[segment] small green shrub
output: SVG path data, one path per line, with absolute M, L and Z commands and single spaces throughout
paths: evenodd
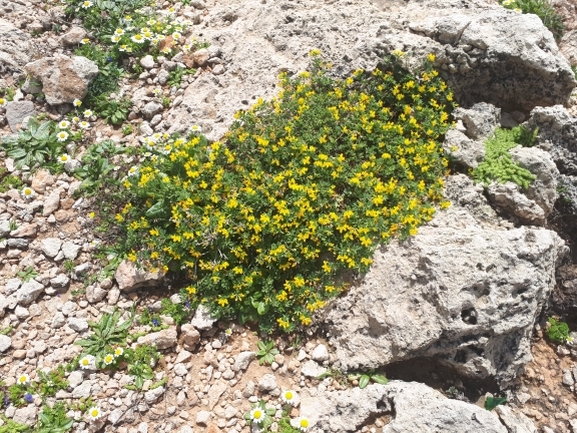
M 552 317 L 548 318 L 550 325 L 547 331 L 547 335 L 549 339 L 553 342 L 558 343 L 563 343 L 571 341 L 570 331 L 567 323 L 558 321 Z
M 104 313 L 98 322 L 89 321 L 89 325 L 93 332 L 88 338 L 79 340 L 74 343 L 84 348 L 86 353 L 95 357 L 99 367 L 104 366 L 103 359 L 109 354 L 114 353 L 115 346 L 125 345 L 128 334 L 128 330 L 132 325 L 134 318 L 134 313 L 130 319 L 125 321 L 120 325 L 119 322 L 122 312 L 117 310 L 112 314 Z
M 37 433 L 65 433 L 71 430 L 75 419 L 67 418 L 66 413 L 68 409 L 64 402 L 58 402 L 51 408 L 47 405 L 43 406 L 42 410 L 39 414 L 39 423 L 38 428 L 34 430 Z
M 4 193 L 11 189 L 19 189 L 23 186 L 23 182 L 19 177 L 9 174 L 4 167 L 0 167 L 0 193 Z
M 182 271 L 190 281 L 187 291 L 192 305 L 206 304 L 217 317 L 237 317 L 242 321 L 258 321 L 264 331 L 277 327 L 286 331 L 311 323 L 311 314 L 348 287 L 345 279 L 353 272 L 367 272 L 375 248 L 395 236 L 402 238 L 415 234 L 419 226 L 433 217 L 436 205 L 446 206 L 441 193 L 447 164 L 440 143 L 449 126 L 449 115 L 453 107 L 452 95 L 429 61 L 420 74 L 412 75 L 396 64 L 386 64 L 370 73 L 360 70 L 342 82 L 328 77 L 326 65 L 315 51 L 312 70 L 291 78 L 281 75 L 281 94 L 270 102 L 260 101 L 248 111 L 241 111 L 223 142 L 209 143 L 205 137 L 195 132 L 188 141 L 177 137 L 149 141 L 152 157 L 125 177 L 126 204 L 115 217 L 125 231 L 128 259 L 151 262 L 164 270 Z
M 181 83 L 182 79 L 185 75 L 193 75 L 196 73 L 196 69 L 189 69 L 178 66 L 169 73 L 168 86 L 173 87 L 171 86 L 179 87 Z
M 32 168 L 45 167 L 54 172 L 62 172 L 62 163 L 59 158 L 66 153 L 66 145 L 72 141 L 82 139 L 82 131 L 78 129 L 72 124 L 63 129 L 58 127 L 58 123 L 51 121 L 46 121 L 42 122 L 35 118 L 31 118 L 28 123 L 27 130 L 21 129 L 17 135 L 5 137 L 0 141 L 0 148 L 6 150 L 8 156 L 14 159 L 17 167 L 28 166 Z
M 542 21 L 544 26 L 548 28 L 552 33 L 555 39 L 558 41 L 562 38 L 564 30 L 564 25 L 562 19 L 556 12 L 550 1 L 546 0 L 500 0 L 500 4 L 504 6 L 505 8 L 515 10 L 524 13 L 529 13 L 537 15 Z
M 274 341 L 267 341 L 269 342 L 259 340 L 257 344 L 259 349 L 256 353 L 256 356 L 259 361 L 259 365 L 266 364 L 271 364 L 275 361 L 274 356 L 280 353 L 274 346 Z
M 511 181 L 526 189 L 536 177 L 528 170 L 514 163 L 510 154 L 509 150 L 519 145 L 526 146 L 531 146 L 534 142 L 538 133 L 537 129 L 530 131 L 526 130 L 522 125 L 508 130 L 500 128 L 496 129 L 493 136 L 488 139 L 485 143 L 485 156 L 484 161 L 479 164 L 477 168 L 473 170 L 473 178 L 478 182 L 482 183 L 486 186 L 493 181 L 503 183 Z

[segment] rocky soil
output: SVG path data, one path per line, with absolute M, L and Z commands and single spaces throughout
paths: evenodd
M 166 316 L 166 330 L 151 333 L 150 327 L 137 327 L 133 332 L 149 333 L 138 340 L 156 344 L 163 356 L 155 369 L 155 381 L 167 378 L 166 385 L 151 390 L 152 379 L 146 382 L 142 393 L 123 387 L 134 379 L 123 371 L 77 370 L 68 374 L 69 388 L 56 394 L 55 400 L 71 402 L 91 396 L 105 415 L 94 423 L 76 411 L 73 432 L 251 432 L 251 427 L 243 417 L 261 397 L 280 414 L 283 390 L 294 390 L 300 397 L 290 416 L 310 419 L 316 432 L 577 432 L 577 351 L 568 345 L 554 346 L 542 336 L 548 311 L 574 312 L 575 298 L 568 295 L 577 278 L 568 277 L 556 286 L 556 266 L 572 266 L 566 245 L 572 243 L 571 232 L 555 233 L 558 209 L 554 208 L 559 178 L 571 185 L 577 172 L 558 169 L 560 158 L 571 158 L 559 143 L 576 138 L 558 135 L 572 129 L 575 118 L 558 106 L 557 123 L 530 113 L 536 105 L 567 104 L 575 83 L 568 64 L 538 20 L 502 10 L 493 2 L 471 1 L 467 8 L 447 0 L 424 9 L 420 1 L 409 2 L 409 15 L 401 1 L 258 1 L 192 0 L 188 6 L 177 4 L 177 15 L 195 22 L 187 36 L 208 40 L 211 44 L 198 62 L 198 73 L 184 78 L 179 88 L 166 86 L 167 72 L 183 59 L 142 59 L 143 72 L 137 80 L 123 79 L 120 92 L 135 103 L 128 119 L 136 132 L 127 135 L 97 119 L 90 119 L 89 135 L 95 143 L 105 138 L 136 147 L 154 133 L 181 131 L 196 123 L 211 138 L 220 137 L 232 120 L 233 112 L 275 92 L 276 75 L 283 70 L 294 72 L 306 68 L 306 52 L 318 46 L 334 61 L 337 74 L 344 75 L 357 66 L 374 67 L 382 54 L 397 48 L 416 53 L 437 52 L 438 64 L 466 107 L 451 142 L 460 148 L 454 155 L 466 168 L 479 161 L 479 144 L 499 123 L 510 127 L 530 118 L 541 125 L 545 137 L 533 158 L 541 161 L 541 189 L 522 196 L 511 190 L 486 194 L 463 174 L 451 177 L 447 192 L 454 206 L 422 230 L 412 243 L 395 244 L 376 254 L 381 263 L 360 285 L 330 307 L 310 334 L 275 340 L 280 351 L 271 365 L 260 365 L 256 357 L 258 337 L 254 331 L 234 323 L 218 323 L 200 312 L 182 327 Z M 66 174 L 18 173 L 10 159 L 3 158 L 8 171 L 23 175 L 35 193 L 33 199 L 24 198 L 19 190 L 8 190 L 0 199 L 0 330 L 13 329 L 0 337 L 0 379 L 10 386 L 25 372 L 34 381 L 38 370 L 47 371 L 73 359 L 83 350 L 73 342 L 90 334 L 88 323 L 119 307 L 127 315 L 133 306 L 158 310 L 163 297 L 174 297 L 174 290 L 126 265 L 99 282 L 88 284 L 89 276 L 99 271 L 94 252 L 101 238 L 90 215 L 94 201 L 73 198 L 80 181 Z M 24 65 L 57 54 L 71 55 L 83 32 L 63 20 L 62 6 L 56 2 L 0 0 L 0 88 L 14 86 L 25 78 Z M 28 115 L 46 113 L 52 120 L 63 120 L 64 105 L 19 89 L 12 104 L 0 109 L 0 136 L 12 134 Z M 333 373 L 338 370 L 377 368 L 395 381 L 362 390 Z M 5 403 L 0 415 L 33 426 L 42 403 L 37 395 L 31 403 L 21 408 Z M 508 405 L 489 413 L 482 408 L 486 392 L 508 396 Z M 501 21 L 511 28 L 487 45 L 478 34 L 495 30 L 485 23 Z M 572 39 L 567 35 L 560 50 L 570 58 Z M 453 386 L 459 399 L 448 399 L 442 393 Z M 522 42 L 506 44 L 512 28 Z M 566 2 L 559 6 L 570 16 L 574 3 Z M 164 108 L 159 96 L 171 97 L 171 104 Z M 37 274 L 27 282 L 24 274 L 28 271 Z M 486 107 L 474 106 L 485 96 Z

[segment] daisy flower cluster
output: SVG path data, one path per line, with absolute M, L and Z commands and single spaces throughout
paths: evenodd
M 260 432 L 267 431 L 268 427 L 272 424 L 273 419 L 276 415 L 276 410 L 272 408 L 267 408 L 265 403 L 263 400 L 253 405 L 251 411 L 244 416 L 245 419 L 251 423 L 253 432 L 257 431 Z M 303 432 L 307 432 L 311 425 L 309 419 L 303 416 L 289 420 L 288 415 L 291 411 L 291 408 L 299 405 L 299 398 L 297 392 L 290 390 L 284 390 L 281 395 L 281 399 L 285 406 L 282 413 L 282 419 L 278 421 L 290 422 L 291 426 Z
M 124 349 L 121 347 L 117 347 L 110 353 L 105 354 L 101 359 L 97 359 L 94 355 L 87 354 L 81 357 L 78 362 L 80 368 L 87 370 L 95 370 L 99 367 L 105 368 L 113 366 L 116 362 L 123 358 L 124 353 Z
M 115 45 L 119 52 L 132 53 L 144 53 L 151 46 L 156 48 L 166 38 L 170 36 L 171 42 L 159 48 L 160 52 L 166 55 L 170 55 L 179 49 L 181 50 L 185 49 L 182 45 L 184 39 L 183 35 L 191 24 L 189 20 L 172 20 L 168 18 L 159 19 L 149 18 L 136 14 L 134 18 L 131 16 L 125 16 L 121 21 L 119 26 L 108 37 L 111 43 Z

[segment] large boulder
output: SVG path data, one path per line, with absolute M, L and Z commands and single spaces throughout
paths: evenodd
M 511 381 L 530 358 L 530 338 L 534 322 L 555 285 L 555 266 L 568 250 L 561 239 L 554 231 L 529 227 L 509 228 L 497 219 L 477 187 L 464 174 L 448 178 L 446 192 L 454 204 L 448 210 L 439 212 L 430 223 L 420 228 L 417 235 L 403 242 L 393 242 L 375 253 L 373 265 L 362 283 L 353 288 L 332 307 L 325 318 L 329 335 L 329 342 L 333 345 L 341 368 L 351 370 L 383 367 L 393 362 L 416 358 L 435 358 L 464 375 L 479 379 L 493 377 L 503 385 Z
M 66 103 L 72 103 L 76 99 L 83 99 L 86 95 L 89 85 L 99 72 L 98 66 L 93 61 L 81 56 L 74 56 L 71 58 L 61 54 L 56 54 L 52 57 L 46 57 L 28 64 L 25 67 L 27 73 L 34 79 L 39 80 L 42 84 L 42 91 L 46 98 L 46 102 L 51 105 L 58 105 Z
M 354 388 L 343 391 L 321 392 L 311 395 L 307 392 L 301 393 L 301 415 L 307 418 L 312 423 L 311 433 L 348 432 L 360 432 L 362 427 L 375 420 L 382 417 L 384 422 L 391 420 L 382 428 L 382 433 L 400 433 L 433 432 L 456 433 L 470 432 L 481 433 L 537 433 L 537 429 L 527 417 L 518 411 L 507 407 L 499 407 L 492 413 L 478 406 L 461 401 L 449 399 L 439 392 L 423 384 L 412 382 L 393 381 L 386 385 L 370 385 L 364 389 Z
M 451 0 L 440 0 L 424 3 L 414 0 L 407 5 L 401 16 L 410 18 L 409 29 L 414 32 L 431 38 L 443 45 L 437 57 L 436 65 L 447 71 L 446 77 L 450 86 L 459 97 L 459 102 L 464 105 L 470 105 L 480 101 L 490 102 L 502 108 L 527 112 L 539 105 L 544 106 L 567 103 L 572 90 L 577 83 L 567 60 L 560 54 L 552 34 L 534 14 L 520 14 L 496 5 L 489 5 L 483 1 L 473 0 L 458 2 Z
M 552 35 L 535 15 L 519 14 L 483 0 L 387 1 L 388 11 L 370 1 L 335 0 L 329 3 L 310 0 L 262 2 L 258 0 L 232 0 L 212 7 L 204 17 L 203 36 L 212 44 L 208 49 L 208 65 L 221 65 L 219 76 L 205 70 L 185 91 L 181 106 L 171 109 L 168 116 L 169 132 L 184 131 L 192 124 L 199 124 L 210 139 L 219 139 L 226 131 L 239 107 L 250 107 L 259 97 L 270 98 L 277 93 L 277 75 L 284 71 L 292 74 L 309 67 L 308 52 L 314 48 L 320 49 L 326 59 L 334 65 L 332 74 L 343 78 L 356 68 L 372 70 L 396 49 L 409 53 L 403 59 L 409 67 L 417 67 L 431 51 L 437 55 L 436 64 L 455 91 L 459 104 L 469 106 L 484 101 L 509 110 L 529 111 L 537 105 L 549 105 L 566 102 L 576 83 L 570 66 L 558 50 Z

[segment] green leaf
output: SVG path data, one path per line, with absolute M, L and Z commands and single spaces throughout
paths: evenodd
M 385 376 L 376 374 L 371 376 L 372 381 L 373 381 L 379 384 L 385 385 L 388 383 L 388 379 Z
M 370 376 L 366 375 L 362 375 L 359 380 L 359 384 L 358 385 L 360 389 L 362 389 L 366 388 L 369 383 L 370 379 Z
M 21 148 L 17 148 L 10 150 L 6 153 L 9 157 L 14 159 L 17 160 L 21 159 L 25 157 L 27 153 L 25 149 Z
M 32 133 L 32 136 L 38 140 L 47 140 L 50 134 L 50 124 L 49 122 L 45 122 L 40 125 L 36 131 Z
M 506 403 L 506 398 L 504 397 L 487 397 L 485 401 L 485 409 L 490 411 L 492 410 L 499 405 L 502 404 Z

